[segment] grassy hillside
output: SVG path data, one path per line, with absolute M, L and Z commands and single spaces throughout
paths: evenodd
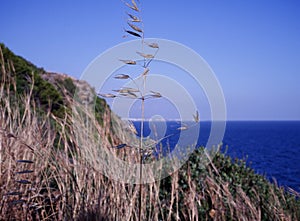
M 56 115 L 63 118 L 64 111 L 63 102 L 63 98 L 61 94 L 57 91 L 53 85 L 42 79 L 41 75 L 46 72 L 42 69 L 37 67 L 28 61 L 21 57 L 16 55 L 1 43 L 0 46 L 2 50 L 3 58 L 0 60 L 4 61 L 4 65 L 5 69 L 9 71 L 9 76 L 15 80 L 16 84 L 16 88 L 15 95 L 22 95 L 25 93 L 29 93 L 32 80 L 34 82 L 34 86 L 32 92 L 34 98 L 36 103 L 42 110 L 46 111 L 49 109 Z M 1 78 L 3 75 L 1 72 Z M 48 102 L 51 101 L 51 103 Z
M 92 93 L 85 91 L 86 83 L 61 75 L 48 73 L 14 54 L 1 44 L 3 55 L 1 57 L 0 116 L 0 220 L 138 220 L 139 199 L 140 186 L 117 182 L 104 176 L 96 166 L 99 162 L 97 155 L 99 148 L 103 148 L 119 158 L 131 154 L 134 160 L 135 154 L 130 148 L 118 151 L 110 147 L 119 143 L 111 128 L 112 117 L 106 104 L 102 99 L 91 99 Z M 241 160 L 233 160 L 221 153 L 216 154 L 212 162 L 205 167 L 200 166 L 204 156 L 202 148 L 194 153 L 183 167 L 163 180 L 142 186 L 142 220 L 300 220 L 300 208 L 299 193 L 289 193 L 257 174 Z M 75 88 L 84 90 L 79 93 L 86 101 L 96 103 L 96 114 L 91 113 L 72 98 Z M 91 119 L 92 125 L 85 126 L 86 119 Z M 99 136 L 96 144 L 94 139 L 86 138 Z M 78 124 L 71 124 L 75 116 Z M 76 133 L 77 126 L 84 129 Z M 122 133 L 121 128 L 118 133 Z
M 32 89 L 32 96 L 39 109 L 43 112 L 49 111 L 58 117 L 63 118 L 67 109 L 69 108 L 65 94 L 73 96 L 77 88 L 79 95 L 84 93 L 84 90 L 90 90 L 89 84 L 88 86 L 86 82 L 79 81 L 66 75 L 46 72 L 44 69 L 36 67 L 35 65 L 23 58 L 16 55 L 1 42 L 0 46 L 2 50 L 3 61 L 5 70 L 9 73 L 9 78 L 14 80 L 16 84 L 15 93 L 11 87 L 10 92 L 15 94 L 18 97 L 30 92 L 32 84 L 35 86 Z M 97 97 L 95 99 L 97 111 L 103 113 L 107 107 L 105 100 Z M 2 72 L 0 77 L 3 77 Z M 100 116 L 98 120 L 101 120 Z

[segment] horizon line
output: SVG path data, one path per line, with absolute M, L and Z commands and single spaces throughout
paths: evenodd
M 286 121 L 292 122 L 296 122 L 300 121 L 300 119 L 233 119 L 219 120 L 215 120 L 205 119 L 203 120 L 198 121 L 201 122 L 214 122 L 212 121 L 219 122 L 234 122 L 238 121 L 245 122 L 282 122 L 288 122 Z M 189 122 L 189 121 L 191 122 L 195 120 L 191 119 L 180 119 L 176 118 L 174 119 L 170 118 L 171 119 L 157 119 L 154 121 L 177 121 L 182 122 L 180 121 Z M 144 118 L 146 119 L 138 118 L 121 118 L 122 120 L 135 121 L 148 121 L 153 120 L 150 118 Z

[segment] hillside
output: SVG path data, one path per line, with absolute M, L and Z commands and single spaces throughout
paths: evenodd
M 104 175 L 101 165 L 103 151 L 109 152 L 116 158 L 135 163 L 138 156 L 134 148 L 128 147 L 121 150 L 114 148 L 125 140 L 130 144 L 136 141 L 124 123 L 112 113 L 104 100 L 97 97 L 94 89 L 85 82 L 58 73 L 49 73 L 16 55 L 1 43 L 0 62 L 1 70 L 0 105 L 0 220 L 138 220 L 138 210 L 142 210 L 142 220 L 292 220 L 300 220 L 300 208 L 299 193 L 288 191 L 271 183 L 264 177 L 255 173 L 243 160 L 233 160 L 221 153 L 217 153 L 207 166 L 203 168 L 202 161 L 206 156 L 203 148 L 199 148 L 182 167 L 166 178 L 152 183 L 140 185 L 118 182 Z M 114 162 L 107 162 L 110 166 L 107 171 L 123 170 L 114 166 Z M 85 104 L 94 104 L 94 110 L 87 109 Z M 80 98 L 80 102 L 73 99 L 75 91 Z M 143 197 L 140 205 L 138 197 L 139 193 Z
M 16 55 L 1 43 L 0 46 L 4 57 L 0 59 L 5 61 L 4 67 L 10 71 L 11 77 L 14 77 L 16 82 L 16 94 L 22 95 L 21 94 L 29 92 L 32 81 L 34 81 L 33 96 L 40 109 L 46 112 L 50 109 L 51 112 L 57 116 L 62 118 L 64 115 L 65 107 L 69 105 L 64 96 L 67 94 L 73 96 L 77 88 L 77 94 L 80 98 L 80 100 L 84 100 L 89 102 L 93 102 L 91 94 L 95 93 L 91 87 L 85 82 L 75 79 L 65 74 L 50 73 L 41 68 L 36 67 L 35 65 L 23 58 Z M 105 100 L 97 97 L 95 102 L 100 105 L 96 106 L 97 110 L 103 113 L 107 106 Z

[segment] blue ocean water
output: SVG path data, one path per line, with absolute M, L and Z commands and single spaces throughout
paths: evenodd
M 291 187 L 300 193 L 300 121 L 230 121 L 226 123 L 225 134 L 223 140 L 223 152 L 226 148 L 226 154 L 234 158 L 244 159 L 256 172 L 265 176 L 272 181 L 275 179 L 280 186 Z M 178 141 L 180 133 L 178 128 L 183 125 L 179 122 L 173 121 L 166 122 L 160 122 L 165 125 L 165 133 L 166 139 L 162 140 L 163 145 L 168 147 L 172 150 Z M 198 140 L 198 146 L 205 146 L 208 139 L 211 127 L 211 122 L 200 122 L 200 134 Z M 146 121 L 144 125 L 144 136 L 147 136 L 151 134 L 149 122 Z M 133 122 L 139 132 L 140 122 Z

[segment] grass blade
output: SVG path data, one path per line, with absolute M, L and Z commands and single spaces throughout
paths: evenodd
M 20 163 L 28 163 L 30 164 L 35 163 L 33 161 L 29 160 L 18 160 L 15 162 Z
M 22 193 L 20 192 L 8 192 L 10 193 L 6 193 L 5 195 L 10 196 L 22 195 Z
M 132 3 L 134 8 L 135 8 L 136 11 L 140 11 L 139 10 L 135 1 L 136 0 L 131 0 Z
M 122 90 L 124 90 L 132 92 L 140 92 L 140 90 L 135 88 L 127 87 L 123 87 Z
M 121 60 L 121 59 L 119 60 L 126 64 L 132 65 L 136 65 L 136 61 L 130 60 Z M 129 77 L 128 74 L 127 76 Z
M 136 128 L 132 122 L 129 122 L 128 129 L 129 127 L 129 129 L 132 133 L 137 135 L 138 133 L 136 129 Z
M 17 183 L 24 184 L 31 184 L 31 182 L 27 180 L 16 180 Z
M 182 130 L 180 131 L 184 130 L 187 130 L 189 128 L 186 126 L 182 126 L 178 128 L 176 129 L 178 130 Z
M 149 68 L 145 68 L 142 74 L 142 76 L 145 76 L 149 73 L 150 69 Z
M 162 96 L 159 92 L 151 91 L 149 91 L 153 94 L 149 95 L 152 97 L 161 98 Z
M 149 47 L 158 49 L 159 47 L 160 46 L 156 43 L 146 43 Z
M 15 200 L 11 202 L 10 201 L 10 205 L 13 205 L 26 203 L 26 201 L 24 200 Z
M 22 170 L 24 171 L 19 171 L 15 173 L 17 174 L 23 174 L 32 173 L 35 171 L 31 170 Z
M 125 74 L 121 74 L 117 75 L 113 78 L 118 79 L 126 79 L 130 78 L 130 76 Z
M 119 149 L 123 148 L 127 146 L 127 144 L 122 144 L 112 147 L 115 148 Z
M 154 55 L 150 54 L 146 54 L 139 52 L 135 52 L 138 54 L 143 57 L 147 59 L 153 59 L 154 57 Z
M 134 0 L 130 1 L 132 2 L 132 5 L 128 4 L 130 3 L 124 2 L 126 6 L 132 9 L 133 10 L 137 11 L 138 13 L 139 9 L 137 6 L 137 5 Z
M 138 32 L 143 33 L 142 29 L 128 22 L 127 22 L 130 27 L 134 30 Z
M 132 93 L 139 92 L 139 90 L 134 88 L 125 87 L 117 90 L 113 90 L 114 92 L 121 93 L 130 93 L 128 92 Z
M 141 22 L 141 21 L 138 17 L 133 15 L 129 13 L 126 14 L 132 19 L 129 21 L 134 22 Z
M 132 35 L 136 37 L 140 37 L 141 39 L 141 35 L 135 32 L 128 30 L 124 30 L 131 35 Z
M 116 95 L 109 93 L 107 94 L 97 94 L 100 96 L 106 98 L 115 98 L 116 96 Z
M 199 112 L 197 110 L 195 115 L 193 115 L 193 117 L 195 122 L 198 123 L 199 121 Z

